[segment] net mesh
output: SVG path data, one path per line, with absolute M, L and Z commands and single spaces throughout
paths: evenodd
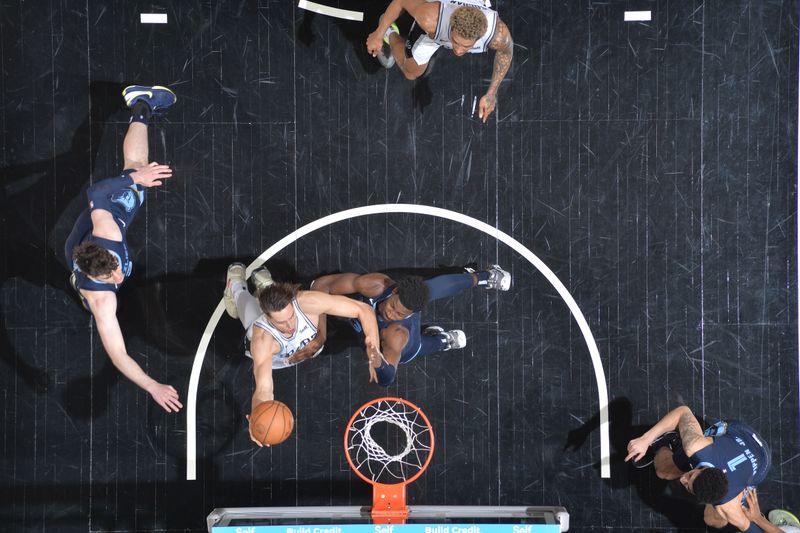
M 380 400 L 365 407 L 353 421 L 348 432 L 347 450 L 355 467 L 365 476 L 375 482 L 386 484 L 400 483 L 409 479 L 421 471 L 431 451 L 432 439 L 432 432 L 430 427 L 417 409 L 400 401 L 392 400 Z M 393 444 L 391 452 L 374 439 L 383 426 L 386 445 Z

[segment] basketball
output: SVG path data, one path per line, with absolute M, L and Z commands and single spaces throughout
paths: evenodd
M 288 406 L 279 401 L 274 400 L 263 402 L 256 406 L 250 416 L 250 424 L 253 436 L 265 445 L 273 445 L 281 443 L 287 439 L 293 431 L 294 421 L 292 413 Z

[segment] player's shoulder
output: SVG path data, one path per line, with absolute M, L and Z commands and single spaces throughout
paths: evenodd
M 490 48 L 494 50 L 507 50 L 511 51 L 513 48 L 513 39 L 509 29 L 507 26 L 498 15 L 495 32 L 489 45 Z
M 92 311 L 96 318 L 98 317 L 102 318 L 106 315 L 110 314 L 112 315 L 116 313 L 117 299 L 115 292 L 108 290 L 93 290 L 83 289 L 81 293 L 88 303 Z
M 403 8 L 412 16 L 417 23 L 425 32 L 430 33 L 434 32 L 439 21 L 439 17 L 441 5 L 441 1 L 415 0 L 404 0 Z
M 250 341 L 250 351 L 255 361 L 261 356 L 270 356 L 273 354 L 278 352 L 279 345 L 272 334 L 261 327 L 254 327 L 252 337 Z
M 330 294 L 319 291 L 311 290 L 299 290 L 295 298 L 297 304 L 304 313 L 313 315 L 318 314 L 325 308 L 331 304 L 329 303 L 337 297 Z

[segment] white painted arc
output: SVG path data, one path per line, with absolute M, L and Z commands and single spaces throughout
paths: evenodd
M 481 221 L 460 213 L 436 207 L 413 204 L 380 204 L 349 209 L 326 216 L 297 229 L 271 246 L 248 266 L 247 275 L 292 243 L 317 230 L 335 223 L 363 216 L 392 213 L 427 215 L 450 220 L 464 224 L 489 235 L 504 243 L 529 261 L 553 286 L 565 302 L 576 321 L 587 345 L 591 358 L 597 384 L 600 425 L 601 478 L 610 478 L 610 450 L 607 385 L 599 351 L 586 319 L 572 296 L 555 274 L 533 252 L 509 235 Z M 221 300 L 208 322 L 195 355 L 187 397 L 187 480 L 196 480 L 196 400 L 200 374 L 204 357 L 212 335 L 223 313 L 224 305 Z
M 356 21 L 363 21 L 363 12 L 347 10 L 333 7 L 305 0 L 299 0 L 298 4 L 298 8 L 314 12 L 320 14 L 337 18 Z

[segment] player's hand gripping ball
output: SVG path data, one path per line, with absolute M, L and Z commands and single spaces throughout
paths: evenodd
M 261 403 L 257 405 L 249 417 L 250 429 L 251 435 L 257 440 L 265 445 L 272 445 L 279 444 L 286 440 L 292 433 L 294 425 L 294 419 L 291 410 L 282 402 L 275 400 L 269 400 Z

